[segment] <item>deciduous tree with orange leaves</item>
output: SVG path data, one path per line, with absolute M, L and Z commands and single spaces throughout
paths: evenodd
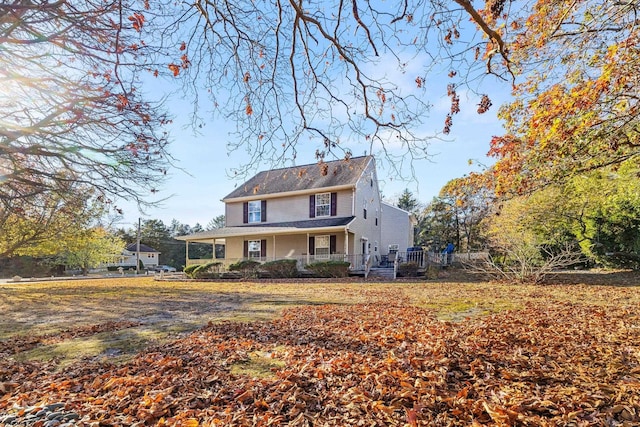
M 505 122 L 508 134 L 493 138 L 489 153 L 498 160 L 491 171 L 498 193 L 520 193 L 541 187 L 551 182 L 562 182 L 583 172 L 618 164 L 640 154 L 640 123 L 638 117 L 640 105 L 640 48 L 639 4 L 633 1 L 606 2 L 586 0 L 561 1 L 539 0 L 534 2 L 522 2 L 527 6 L 517 13 L 495 15 L 496 25 L 511 29 L 512 35 L 505 40 L 509 48 L 509 63 L 512 70 L 517 70 L 518 79 L 514 89 L 515 100 L 501 108 L 500 116 Z

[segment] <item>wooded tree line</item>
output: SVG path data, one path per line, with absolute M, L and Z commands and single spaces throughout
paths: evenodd
M 185 242 L 174 239 L 175 237 L 210 230 L 224 226 L 224 215 L 219 215 L 204 226 L 197 223 L 193 226 L 182 223 L 175 219 L 169 224 L 157 219 L 152 219 L 141 221 L 139 232 L 137 224 L 130 224 L 126 227 L 96 223 L 72 224 L 66 218 L 62 218 L 60 223 L 52 224 L 56 229 L 66 227 L 63 232 L 47 236 L 43 235 L 27 244 L 21 241 L 22 246 L 10 253 L 6 252 L 0 256 L 0 277 L 25 274 L 30 276 L 39 275 L 61 274 L 66 270 L 77 270 L 86 274 L 89 270 L 109 262 L 116 262 L 127 245 L 138 241 L 160 252 L 159 263 L 169 265 L 181 270 L 186 264 Z M 189 249 L 191 258 L 211 258 L 214 250 L 213 245 L 191 243 Z M 19 233 L 2 234 L 0 238 L 0 244 L 7 246 L 10 236 L 33 233 L 33 230 L 22 228 Z M 37 223 L 27 225 L 46 227 L 46 224 Z M 94 217 L 92 221 L 99 221 L 102 217 Z
M 506 252 L 528 251 L 530 257 L 540 260 L 568 250 L 581 255 L 584 265 L 599 265 L 609 267 L 640 268 L 640 188 L 638 182 L 640 167 L 636 160 L 629 160 L 614 166 L 578 174 L 561 184 L 552 184 L 524 195 L 516 196 L 507 199 L 499 197 L 469 177 L 454 179 L 442 188 L 439 195 L 425 205 L 416 201 L 407 189 L 401 196 L 398 205 L 414 214 L 417 221 L 415 243 L 434 251 L 442 250 L 447 242 L 454 242 L 459 253 L 479 251 L 488 251 L 495 256 L 507 256 Z

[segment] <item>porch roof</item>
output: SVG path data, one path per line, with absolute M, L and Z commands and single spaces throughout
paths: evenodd
M 213 239 L 222 239 L 230 237 L 283 234 L 296 234 L 310 232 L 317 232 L 337 230 L 346 230 L 351 222 L 355 219 L 355 216 L 348 217 L 312 219 L 308 220 L 294 221 L 275 223 L 259 223 L 248 225 L 218 228 L 213 230 L 176 237 L 177 240 L 188 241 L 209 241 Z

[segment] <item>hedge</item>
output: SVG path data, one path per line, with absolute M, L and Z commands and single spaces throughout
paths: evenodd
M 267 262 L 261 265 L 260 268 L 272 278 L 294 278 L 300 276 L 297 267 L 297 261 L 293 259 L 283 259 Z
M 348 277 L 349 273 L 349 269 L 350 263 L 343 261 L 322 261 L 320 262 L 316 262 L 306 265 L 306 269 L 311 271 L 315 276 L 323 278 L 337 278 Z

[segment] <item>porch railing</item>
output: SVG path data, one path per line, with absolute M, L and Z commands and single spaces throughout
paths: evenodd
M 296 260 L 298 270 L 304 270 L 305 266 L 310 263 L 326 261 L 345 261 L 350 263 L 353 270 L 359 270 L 364 268 L 364 255 L 360 254 L 351 255 L 339 254 L 332 254 L 328 256 L 308 256 L 304 255 L 296 257 L 287 257 L 283 258 L 269 257 L 253 258 L 262 263 L 282 259 L 292 259 Z M 238 262 L 246 258 L 234 258 L 214 259 L 211 258 L 207 259 L 187 259 L 187 266 L 192 265 L 199 265 L 214 262 L 220 262 L 222 271 L 226 271 L 230 265 Z
M 310 263 L 333 260 L 349 262 L 351 270 L 361 271 L 365 269 L 367 261 L 369 267 L 378 268 L 393 268 L 394 263 L 399 264 L 410 262 L 417 263 L 419 268 L 426 268 L 428 264 L 445 264 L 453 262 L 454 257 L 447 257 L 442 254 L 423 251 L 413 251 L 409 252 L 398 252 L 383 256 L 371 254 L 367 255 L 363 254 L 353 254 L 349 255 L 341 254 L 332 254 L 329 256 L 308 256 L 304 255 L 296 257 L 277 258 L 273 257 L 254 258 L 261 262 L 266 262 L 273 261 L 277 259 L 296 259 L 298 270 L 304 270 L 306 265 Z M 226 271 L 230 265 L 242 260 L 244 258 L 227 258 L 223 259 L 187 259 L 187 265 L 192 265 L 205 264 L 211 262 L 221 262 L 221 271 Z
M 303 271 L 308 263 L 335 260 L 349 262 L 351 271 L 365 271 L 368 263 L 368 267 L 373 268 L 393 268 L 403 263 L 412 262 L 417 264 L 419 269 L 426 269 L 429 265 L 442 266 L 447 266 L 456 262 L 456 260 L 470 260 L 487 258 L 488 254 L 483 252 L 450 254 L 445 254 L 437 252 L 419 251 L 400 251 L 386 255 L 379 255 L 369 254 L 367 260 L 367 255 L 361 254 L 354 254 L 350 255 L 340 254 L 332 254 L 329 256 L 303 256 L 281 258 L 269 257 L 255 258 L 262 263 L 282 259 L 296 259 L 298 270 Z M 205 264 L 211 262 L 221 262 L 220 272 L 228 271 L 229 266 L 245 258 L 236 258 L 214 259 L 209 259 L 187 259 L 187 266 L 194 265 Z

